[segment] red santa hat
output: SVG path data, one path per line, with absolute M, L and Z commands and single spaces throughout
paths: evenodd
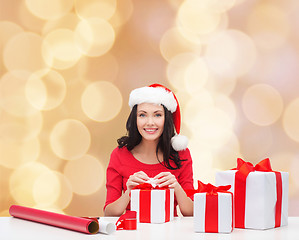
M 161 104 L 165 106 L 172 114 L 174 126 L 177 134 L 171 138 L 171 143 L 173 148 L 177 151 L 183 150 L 187 148 L 188 140 L 186 136 L 180 135 L 181 119 L 180 110 L 178 101 L 176 97 L 171 90 L 162 85 L 158 84 L 154 84 L 144 87 L 138 88 L 132 91 L 129 98 L 129 105 L 131 109 L 137 104 L 146 103 Z

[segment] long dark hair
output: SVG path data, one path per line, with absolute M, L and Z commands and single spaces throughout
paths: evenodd
M 172 114 L 164 105 L 162 105 L 164 109 L 165 116 L 164 127 L 163 133 L 161 134 L 156 150 L 156 155 L 159 162 L 167 168 L 172 170 L 181 168 L 181 162 L 186 160 L 180 159 L 178 152 L 174 150 L 171 144 L 171 138 L 175 135 Z M 142 137 L 138 130 L 137 125 L 137 104 L 132 109 L 127 121 L 126 126 L 127 131 L 127 135 L 122 137 L 117 140 L 120 149 L 125 146 L 130 151 L 142 141 Z M 162 163 L 158 157 L 158 152 L 159 148 L 163 153 L 163 161 Z M 171 160 L 174 162 L 175 166 L 169 162 Z

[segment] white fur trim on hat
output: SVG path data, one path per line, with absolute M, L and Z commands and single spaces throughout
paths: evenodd
M 185 150 L 187 148 L 188 142 L 188 138 L 186 136 L 182 135 L 176 135 L 171 138 L 171 143 L 174 150 L 178 151 Z
M 159 87 L 142 87 L 140 88 L 134 89 L 131 93 L 129 99 L 129 105 L 132 109 L 136 104 L 146 103 L 161 104 L 165 106 L 171 113 L 175 112 L 177 107 L 177 103 L 174 97 L 172 92 L 168 92 L 166 89 Z

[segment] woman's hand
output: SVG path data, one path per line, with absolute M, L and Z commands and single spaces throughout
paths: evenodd
M 175 188 L 175 189 L 181 185 L 177 182 L 177 181 L 176 177 L 172 174 L 169 172 L 162 172 L 160 173 L 154 177 L 154 180 L 156 180 L 156 184 L 160 187 L 163 187 L 168 186 L 170 188 Z
M 148 180 L 149 180 L 149 178 L 146 173 L 142 172 L 144 171 L 141 171 L 137 172 L 132 175 L 131 174 L 126 184 L 127 188 L 129 191 L 133 188 L 141 183 L 143 183 Z

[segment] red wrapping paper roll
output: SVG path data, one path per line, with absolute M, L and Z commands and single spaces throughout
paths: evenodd
M 99 225 L 97 220 L 77 217 L 60 214 L 41 210 L 20 206 L 16 205 L 12 205 L 9 210 L 11 216 L 23 219 L 37 222 L 58 227 L 59 227 L 76 231 L 91 234 L 96 234 L 99 230 Z

